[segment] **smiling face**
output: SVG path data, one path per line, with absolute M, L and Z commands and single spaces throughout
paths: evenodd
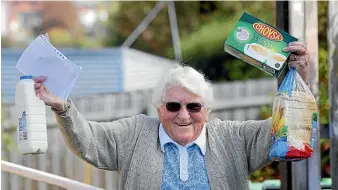
M 188 92 L 185 88 L 179 87 L 168 88 L 164 101 L 165 103 L 163 104 L 157 109 L 159 117 L 166 132 L 174 141 L 183 146 L 195 140 L 200 134 L 204 126 L 208 119 L 208 110 L 204 107 L 198 112 L 195 113 L 187 111 L 186 104 L 191 103 L 198 103 L 203 104 L 201 97 Z M 177 102 L 181 103 L 181 109 L 176 112 L 171 112 L 167 110 L 166 105 L 167 102 Z

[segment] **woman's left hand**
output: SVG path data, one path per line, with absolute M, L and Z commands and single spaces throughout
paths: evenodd
M 290 58 L 289 61 L 289 66 L 296 69 L 296 70 L 307 84 L 308 80 L 308 69 L 309 59 L 310 57 L 306 47 L 305 43 L 298 41 L 294 42 L 292 42 L 286 47 L 284 49 L 285 52 L 291 52 Z

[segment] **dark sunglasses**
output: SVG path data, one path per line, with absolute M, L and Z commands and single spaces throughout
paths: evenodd
M 200 112 L 201 108 L 202 108 L 202 104 L 200 103 L 187 103 L 186 106 L 186 108 L 188 112 L 195 113 Z M 167 102 L 166 104 L 165 102 L 166 108 L 169 112 L 178 112 L 181 108 L 181 103 L 177 102 Z

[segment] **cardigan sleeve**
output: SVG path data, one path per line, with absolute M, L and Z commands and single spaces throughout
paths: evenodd
M 249 173 L 251 173 L 260 168 L 266 165 L 270 162 L 269 157 L 269 151 L 272 143 L 271 138 L 271 117 L 270 119 L 257 121 L 252 120 L 243 122 L 234 122 L 234 129 L 238 130 L 237 133 L 240 137 L 239 141 L 240 140 L 244 145 L 246 152 L 247 161 L 248 165 L 248 169 Z
M 87 121 L 74 105 L 71 100 L 68 100 L 66 111 L 60 112 L 54 110 L 56 117 L 56 119 L 62 135 L 66 143 L 70 150 L 85 161 L 100 169 L 113 170 L 118 170 L 120 166 L 118 165 L 123 161 L 124 151 L 127 151 L 135 146 L 137 131 L 137 121 L 139 116 L 135 116 L 118 120 L 111 122 L 101 122 Z

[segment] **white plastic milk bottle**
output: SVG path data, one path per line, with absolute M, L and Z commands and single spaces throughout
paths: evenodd
M 35 94 L 33 76 L 20 76 L 20 81 L 16 85 L 15 104 L 18 121 L 17 119 L 17 141 L 19 152 L 22 154 L 41 154 L 46 152 L 48 146 L 47 135 L 46 117 L 45 106 L 44 102 Z

